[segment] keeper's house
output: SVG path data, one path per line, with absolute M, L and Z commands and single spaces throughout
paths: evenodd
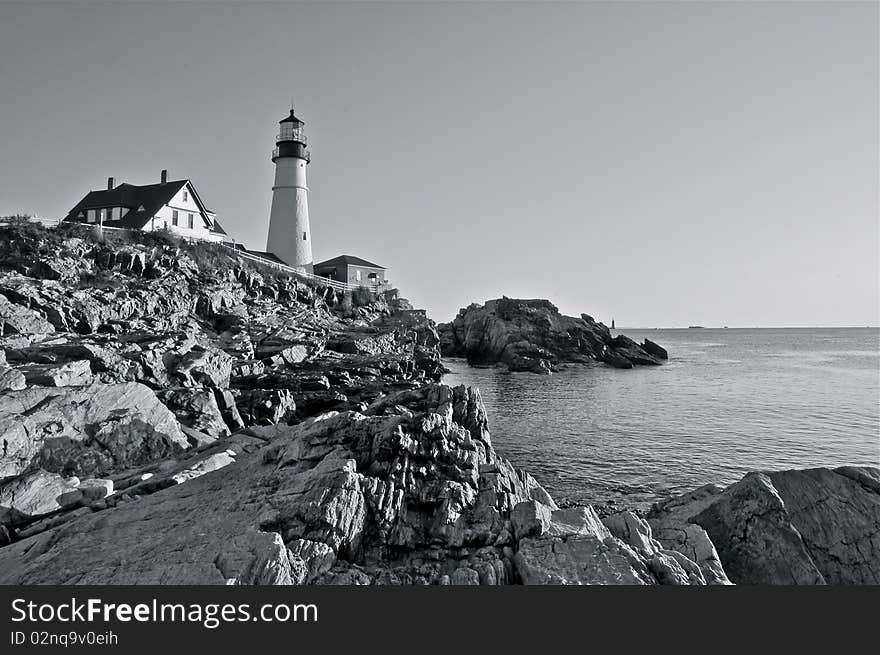
M 226 233 L 216 220 L 215 213 L 206 208 L 189 179 L 167 181 L 167 170 L 162 170 L 159 183 L 139 186 L 124 183 L 114 186 L 114 178 L 109 178 L 106 190 L 89 192 L 68 214 L 63 220 L 88 224 L 99 224 L 103 226 L 148 231 L 166 228 L 179 236 L 210 241 L 223 241 L 227 239 Z
M 363 286 L 375 290 L 382 290 L 389 286 L 385 276 L 386 268 L 357 257 L 346 255 L 342 255 L 314 265 L 313 271 L 315 275 L 356 286 Z

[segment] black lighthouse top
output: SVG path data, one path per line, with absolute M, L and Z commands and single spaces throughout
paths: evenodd
M 294 110 L 292 107 L 289 115 L 280 121 L 280 124 L 291 123 L 300 125 L 304 125 L 304 122 L 302 120 L 295 116 Z
M 291 108 L 290 114 L 280 121 L 280 131 L 276 138 L 276 147 L 273 151 L 272 156 L 273 163 L 281 158 L 294 157 L 310 162 L 310 154 L 306 148 L 307 139 L 303 129 L 304 122 L 295 115 L 293 108 Z

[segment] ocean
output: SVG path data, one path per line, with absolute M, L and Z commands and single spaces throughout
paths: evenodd
M 442 380 L 449 385 L 465 384 L 480 387 L 488 415 L 494 448 L 518 467 L 528 470 L 558 499 L 615 506 L 643 506 L 708 483 L 732 484 L 748 471 L 848 465 L 880 466 L 880 332 L 877 328 L 775 329 L 697 329 L 619 330 L 640 342 L 645 336 L 668 349 L 670 361 L 662 366 L 620 370 L 601 365 L 571 365 L 549 376 L 507 372 L 497 368 L 471 368 L 461 359 L 444 359 L 451 372 Z

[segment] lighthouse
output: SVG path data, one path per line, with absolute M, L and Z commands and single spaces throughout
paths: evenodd
M 289 266 L 311 273 L 313 264 L 307 193 L 306 169 L 311 157 L 306 147 L 307 141 L 303 128 L 305 123 L 296 116 L 292 107 L 290 114 L 280 121 L 280 128 L 271 159 L 276 166 L 266 251 L 273 254 Z

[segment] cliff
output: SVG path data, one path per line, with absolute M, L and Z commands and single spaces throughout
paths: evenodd
M 877 568 L 877 470 L 770 475 L 768 484 L 754 485 L 750 476 L 731 488 L 673 500 L 644 517 L 628 511 L 601 517 L 591 506 L 559 508 L 540 483 L 496 453 L 478 389 L 441 385 L 440 338 L 431 320 L 394 295 L 353 298 L 251 265 L 216 245 L 179 243 L 159 235 L 102 240 L 87 232 L 48 231 L 17 224 L 0 232 L 0 584 L 729 584 L 727 568 L 735 582 L 792 581 L 771 573 L 798 554 L 799 582 L 869 581 Z
M 631 368 L 635 365 L 660 365 L 667 357 L 666 350 L 647 339 L 641 346 L 623 334 L 612 337 L 609 328 L 585 314 L 578 318 L 562 315 L 554 305 L 546 300 L 524 300 L 505 297 L 489 301 L 482 305 L 474 304 L 462 309 L 452 322 L 438 325 L 442 352 L 444 356 L 464 357 L 473 365 L 505 364 L 510 371 L 525 371 L 537 373 L 549 373 L 563 363 L 587 363 L 597 361 L 619 368 Z

